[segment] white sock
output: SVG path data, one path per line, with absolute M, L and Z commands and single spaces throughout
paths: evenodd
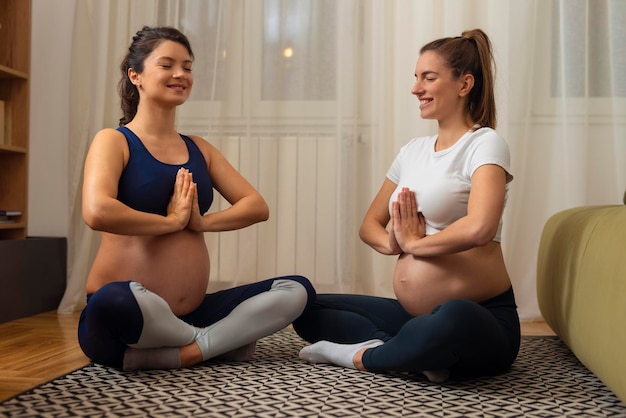
M 340 344 L 327 341 L 320 341 L 309 346 L 304 347 L 299 354 L 300 358 L 311 363 L 326 363 L 338 365 L 343 367 L 357 369 L 353 362 L 353 358 L 358 351 L 363 348 L 372 348 L 383 344 L 382 340 L 375 339 L 355 344 Z

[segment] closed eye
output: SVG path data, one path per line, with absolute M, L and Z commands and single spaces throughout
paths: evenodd
M 419 74 L 415 74 L 416 79 L 422 78 L 423 80 L 431 82 L 437 80 L 439 75 L 437 72 L 431 70 L 427 70 Z

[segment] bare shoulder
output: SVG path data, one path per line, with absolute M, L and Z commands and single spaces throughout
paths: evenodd
M 120 158 L 124 164 L 128 160 L 129 154 L 128 144 L 123 133 L 113 128 L 104 128 L 95 135 L 91 144 L 89 152 L 90 160 L 96 159 L 99 160 L 101 159 L 106 160 L 111 159 L 116 160 Z
M 94 138 L 124 138 L 124 134 L 120 131 L 118 129 L 110 128 L 104 128 L 97 132 Z
M 96 146 L 113 147 L 122 145 L 126 145 L 126 141 L 123 133 L 116 129 L 110 128 L 105 128 L 96 133 L 92 142 L 92 146 Z

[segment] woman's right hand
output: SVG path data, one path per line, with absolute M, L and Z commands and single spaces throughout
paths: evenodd
M 411 253 L 411 248 L 414 243 L 425 236 L 425 220 L 423 215 L 418 212 L 415 193 L 404 186 L 401 191 L 397 196 L 397 201 L 393 202 L 391 213 L 392 230 L 398 245 L 404 253 Z
M 389 201 L 397 185 L 388 179 L 386 179 L 371 204 L 363 219 L 359 232 L 360 238 L 367 244 L 380 253 L 386 255 L 397 255 L 403 253 L 396 236 L 393 221 L 390 216 Z
M 389 243 L 390 255 L 399 254 L 403 252 L 396 238 L 394 230 L 394 226 L 393 217 L 390 219 L 389 232 Z
M 186 227 L 190 219 L 196 189 L 193 181 L 192 174 L 186 169 L 181 167 L 178 172 L 176 178 L 173 193 L 167 208 L 167 217 L 173 220 L 180 230 Z

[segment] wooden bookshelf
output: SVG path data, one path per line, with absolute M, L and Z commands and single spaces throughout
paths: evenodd
M 0 135 L 0 210 L 20 210 L 22 215 L 9 219 L 13 222 L 0 222 L 0 239 L 25 239 L 27 231 L 28 189 L 29 112 L 30 39 L 31 35 L 31 0 L 0 0 L 0 101 L 4 102 L 4 114 L 0 121 L 4 121 L 0 127 L 5 135 Z

